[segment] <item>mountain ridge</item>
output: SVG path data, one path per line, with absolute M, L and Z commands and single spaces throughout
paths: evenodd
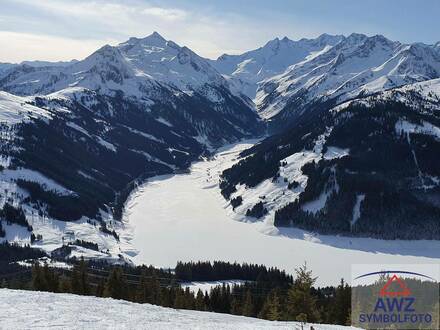
M 438 148 L 440 53 L 439 45 L 407 44 L 389 40 L 381 35 L 369 36 L 354 33 L 348 36 L 324 34 L 314 39 L 291 40 L 286 37 L 273 39 L 260 48 L 237 55 L 222 55 L 216 60 L 208 60 L 154 32 L 145 38 L 132 38 L 115 46 L 105 45 L 82 60 L 59 64 L 27 63 L 0 66 L 1 187 L 3 195 L 0 212 L 9 213 L 13 207 L 17 216 L 14 223 L 5 225 L 7 238 L 19 227 L 23 242 L 31 242 L 51 251 L 61 246 L 67 230 L 76 233 L 81 240 L 98 243 L 99 251 L 86 251 L 81 247 L 75 247 L 72 253 L 90 255 L 113 260 L 128 260 L 130 255 L 121 255 L 118 248 L 124 242 L 121 214 L 124 203 L 131 190 L 152 176 L 186 171 L 191 162 L 212 153 L 217 147 L 246 138 L 276 133 L 244 153 L 237 164 L 223 172 L 220 188 L 236 214 L 247 221 L 262 218 L 278 227 L 294 225 L 312 231 L 393 239 L 411 239 L 420 217 L 410 212 L 421 207 L 427 220 L 421 226 L 419 238 L 439 239 L 435 229 L 438 199 L 437 162 L 432 156 Z M 372 181 L 388 200 L 405 205 L 402 231 L 395 229 L 397 209 L 388 208 L 390 222 L 376 223 L 374 210 L 383 200 L 376 200 L 368 186 L 358 183 L 358 178 Z M 373 159 L 390 156 L 388 165 Z M 389 167 L 404 166 L 401 174 Z M 330 225 L 325 223 L 326 217 L 336 220 Z M 391 228 L 396 236 L 383 234 Z M 330 202 L 340 211 L 331 211 Z M 342 210 L 352 218 L 341 217 Z M 360 166 L 363 162 L 372 168 Z

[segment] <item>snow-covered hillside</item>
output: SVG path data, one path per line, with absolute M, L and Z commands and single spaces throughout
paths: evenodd
M 34 328 L 55 329 L 153 329 L 161 330 L 194 329 L 206 330 L 213 329 L 247 329 L 251 330 L 262 329 L 266 330 L 273 329 L 301 329 L 300 324 L 295 322 L 287 322 L 267 321 L 259 319 L 215 313 L 184 310 L 178 310 L 146 304 L 131 303 L 126 301 L 65 294 L 0 289 L 0 328 L 17 330 Z M 311 325 L 316 330 L 356 329 L 351 327 L 331 325 L 307 324 L 303 329 L 309 329 Z
M 438 193 L 440 178 L 438 157 L 434 156 L 440 149 L 440 124 L 439 120 L 440 98 L 440 79 L 433 79 L 378 92 L 373 95 L 356 98 L 334 107 L 329 106 L 300 116 L 289 129 L 243 153 L 240 162 L 223 172 L 221 185 L 223 194 L 231 203 L 231 207 L 238 218 L 252 219 L 275 224 L 278 228 L 294 226 L 327 233 L 339 233 L 372 236 L 391 239 L 402 238 L 409 239 L 420 238 L 439 239 L 439 198 Z
M 390 40 L 380 35 L 370 36 L 354 33 L 346 37 L 323 35 L 315 39 L 304 39 L 293 41 L 286 38 L 280 39 L 276 38 L 260 48 L 240 55 L 223 55 L 213 62 L 214 66 L 240 90 L 252 98 L 260 114 L 264 118 L 277 121 L 282 126 L 287 118 L 293 118 L 308 108 L 330 100 L 336 104 L 355 97 L 368 95 L 386 89 L 440 77 L 440 49 L 434 45 L 427 45 L 420 43 L 406 44 Z
M 256 103 L 263 117 L 270 118 L 286 110 L 285 116 L 291 116 L 299 110 L 304 110 L 306 105 L 316 101 L 322 102 L 330 99 L 337 103 L 352 98 L 419 81 L 423 81 L 440 77 L 440 53 L 435 47 L 419 43 L 415 44 L 407 44 L 391 41 L 380 35 L 369 37 L 359 34 L 352 34 L 334 46 L 314 57 L 290 67 L 283 74 L 270 78 L 262 85 L 257 94 Z
M 139 265 L 145 263 L 164 268 L 173 267 L 178 261 L 207 260 L 213 261 L 218 260 L 254 263 L 281 268 L 291 274 L 306 261 L 308 266 L 318 278 L 317 286 L 338 285 L 341 278 L 350 281 L 351 265 L 361 262 L 390 264 L 399 263 L 438 263 L 440 259 L 440 242 L 427 240 L 413 241 L 394 240 L 390 241 L 376 239 L 347 237 L 332 235 L 321 235 L 308 231 L 295 228 L 276 228 L 273 224 L 273 213 L 260 221 L 233 211 L 229 202 L 223 199 L 218 186 L 219 176 L 222 172 L 240 159 L 239 153 L 258 141 L 248 141 L 222 148 L 212 159 L 193 163 L 190 174 L 169 175 L 152 178 L 133 193 L 126 205 L 124 223 L 127 227 L 126 238 L 132 244 L 132 250 L 123 253 L 130 253 L 134 262 Z M 250 190 L 243 203 L 259 200 L 263 192 L 252 195 Z M 279 199 L 284 198 L 280 190 L 275 190 L 265 198 L 269 202 L 272 197 L 279 193 Z M 310 155 L 317 155 L 310 151 Z M 288 202 L 287 195 L 284 201 Z
M 8 93 L 0 91 L 0 123 L 9 127 L 11 127 L 16 124 L 28 121 L 34 119 L 41 119 L 43 118 L 47 120 L 51 118 L 49 111 L 37 107 L 27 103 L 32 99 L 29 98 L 21 97 Z
M 303 174 L 301 167 L 307 164 L 318 162 L 322 159 L 329 161 L 343 158 L 350 155 L 350 149 L 337 147 L 326 142 L 333 130 L 333 126 L 328 126 L 324 132 L 314 138 L 310 145 L 293 154 L 287 154 L 282 158 L 278 169 L 279 177 L 275 179 L 270 177 L 251 187 L 245 183 L 241 183 L 235 186 L 235 191 L 231 194 L 231 198 L 242 197 L 242 203 L 233 209 L 238 218 L 245 218 L 246 212 L 261 200 L 264 195 L 264 204 L 267 211 L 265 218 L 269 222 L 273 221 L 275 211 L 298 199 L 300 195 L 307 186 L 307 176 Z M 398 102 L 414 109 L 415 114 L 420 110 L 434 112 L 440 110 L 440 79 L 433 79 L 396 88 L 348 101 L 328 110 L 331 113 L 336 114 L 345 110 L 351 106 L 363 106 L 369 108 L 389 102 Z M 396 123 L 396 134 L 406 133 L 430 135 L 440 139 L 440 128 L 428 122 L 415 123 L 403 118 Z M 329 189 L 324 193 L 320 194 L 319 198 L 304 205 L 302 209 L 315 213 L 324 208 L 327 199 L 333 191 Z M 276 147 L 281 150 L 289 146 L 280 144 Z M 290 186 L 292 182 L 296 182 L 295 187 Z
M 254 100 L 259 84 L 266 79 L 283 73 L 288 67 L 292 65 L 313 57 L 322 52 L 327 50 L 342 40 L 344 36 L 333 36 L 324 34 L 315 39 L 303 39 L 296 41 L 291 40 L 285 36 L 283 39 L 276 38 L 270 41 L 258 49 L 246 52 L 240 55 L 232 55 L 224 54 L 216 60 L 211 62 L 219 72 L 223 74 L 235 84 L 237 88 Z
M 127 249 L 122 237 L 123 227 L 118 220 L 125 199 L 136 184 L 151 176 L 186 169 L 192 161 L 217 146 L 263 132 L 263 126 L 247 98 L 231 90 L 228 82 L 205 60 L 187 48 L 166 40 L 156 32 L 144 39 L 132 38 L 116 47 L 104 46 L 83 60 L 64 63 L 23 63 L 19 65 L 2 65 L 0 75 L 0 120 L 1 192 L 0 209 L 5 208 L 18 219 L 1 219 L 0 226 L 6 232 L 0 239 L 32 244 L 50 252 L 66 243 L 72 244 L 71 256 L 81 255 L 113 259 L 124 259 L 120 248 Z M 98 249 L 90 250 L 74 244 L 77 240 L 97 243 Z

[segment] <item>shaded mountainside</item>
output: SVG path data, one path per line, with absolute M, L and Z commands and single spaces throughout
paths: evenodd
M 366 98 L 348 102 L 329 111 L 323 110 L 305 113 L 285 132 L 270 138 L 243 153 L 244 160 L 223 172 L 220 186 L 225 197 L 230 199 L 236 213 L 272 221 L 277 227 L 294 226 L 322 233 L 336 233 L 392 239 L 440 239 L 440 161 L 438 157 L 440 150 L 440 125 L 438 87 L 438 80 L 405 87 Z
M 5 125 L 4 132 L 12 132 L 2 142 L 2 156 L 8 159 L 6 170 L 10 172 L 10 177 L 16 172 L 25 169 L 39 172 L 71 192 L 70 197 L 58 195 L 40 188 L 33 178 L 23 177 L 17 184 L 29 192 L 32 201 L 46 203 L 49 217 L 64 220 L 77 220 L 84 215 L 94 219 L 99 213 L 99 209 L 106 210 L 111 204 L 119 216 L 125 198 L 132 189 L 133 180 L 141 181 L 150 176 L 172 172 L 179 169 L 185 169 L 194 160 L 211 146 L 238 139 L 252 133 L 252 124 L 240 130 L 233 124 L 223 116 L 211 109 L 197 97 L 168 97 L 176 103 L 176 109 L 170 108 L 169 104 L 154 104 L 154 111 L 146 111 L 140 103 L 126 98 L 121 94 L 110 97 L 86 90 L 82 90 L 69 99 L 55 95 L 22 99 L 15 103 L 17 115 L 27 103 L 47 114 L 51 118 L 37 119 Z M 248 120 L 254 124 L 257 132 L 258 124 L 256 117 Z M 11 94 L 1 93 L 5 99 L 11 98 Z M 238 107 L 234 104 L 230 106 L 236 111 Z M 33 181 L 32 185 L 23 181 Z
M 24 214 L 27 231 L 8 226 L 4 220 L 0 232 L 6 238 L 14 239 L 14 232 L 20 232 L 19 239 L 29 242 L 32 238 L 50 250 L 62 244 L 66 232 L 72 232 L 78 239 L 99 244 L 99 252 L 116 253 L 120 226 L 113 221 L 121 218 L 123 205 L 130 192 L 148 177 L 184 170 L 201 155 L 209 153 L 218 146 L 263 133 L 264 126 L 246 97 L 232 92 L 223 77 L 203 59 L 188 49 L 167 41 L 156 33 L 144 39 L 133 38 L 117 47 L 105 46 L 85 59 L 61 65 L 15 65 L 0 75 L 0 103 L 1 141 L 0 146 L 2 165 L 0 174 L 2 198 L 0 208 L 9 203 L 19 212 Z M 59 221 L 68 221 L 82 227 L 70 230 Z M 44 219 L 50 219 L 51 238 L 47 240 L 48 222 Z M 110 247 L 107 240 L 115 242 Z

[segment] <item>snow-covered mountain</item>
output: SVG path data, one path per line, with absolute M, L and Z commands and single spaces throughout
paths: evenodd
M 7 63 L 0 63 L 0 76 L 5 73 L 8 69 L 9 70 L 14 67 L 18 65 L 17 64 Z
M 278 135 L 271 137 L 242 155 L 247 157 L 223 174 L 221 186 L 225 197 L 231 200 L 231 207 L 242 218 L 262 217 L 279 225 L 292 225 L 329 232 L 391 237 L 382 233 L 396 225 L 397 209 L 388 209 L 391 221 L 385 226 L 377 223 L 379 217 L 372 210 L 386 200 L 374 200 L 369 184 L 361 185 L 358 180 L 374 180 L 375 189 L 391 200 L 413 208 L 403 210 L 408 226 L 401 226 L 396 232 L 396 237 L 409 238 L 419 223 L 409 221 L 412 210 L 422 208 L 426 220 L 418 232 L 420 238 L 437 238 L 439 164 L 435 156 L 438 146 L 438 118 L 440 63 L 440 45 L 407 44 L 391 41 L 380 35 L 370 37 L 360 34 L 345 36 L 322 35 L 315 39 L 288 40 L 276 38 L 260 48 L 240 55 L 222 55 L 216 60 L 206 60 L 187 48 L 165 39 L 156 32 L 145 38 L 132 38 L 116 46 L 104 46 L 83 60 L 64 63 L 28 62 L 17 64 L 0 64 L 0 216 L 9 221 L 0 221 L 0 239 L 30 242 L 51 251 L 60 247 L 65 239 L 98 243 L 98 251 L 86 251 L 80 246 L 73 246 L 71 255 L 85 254 L 115 259 L 128 257 L 123 227 L 120 219 L 125 200 L 137 184 L 152 176 L 186 170 L 192 161 L 226 143 L 261 135 L 267 126 L 277 129 Z M 338 218 L 341 222 L 323 224 L 324 217 Z M 331 203 L 339 208 L 334 215 L 328 213 Z M 340 216 L 342 211 L 352 216 L 350 221 Z M 395 169 L 404 166 L 402 173 Z
M 422 44 L 415 44 L 407 45 L 391 41 L 381 36 L 368 37 L 364 35 L 352 34 L 327 51 L 309 60 L 292 67 L 282 74 L 266 81 L 258 92 L 256 101 L 263 117 L 273 119 L 277 116 L 283 118 L 293 117 L 314 102 L 324 102 L 330 100 L 336 104 L 348 99 L 411 83 L 440 77 L 440 53 L 434 47 Z
M 273 122 L 275 126 L 284 126 L 304 111 L 318 106 L 323 103 L 335 105 L 349 99 L 408 84 L 440 77 L 440 48 L 436 45 L 426 45 L 422 43 L 406 44 L 389 40 L 381 35 L 369 36 L 354 33 L 346 37 L 323 35 L 315 39 L 302 39 L 298 41 L 292 41 L 286 38 L 272 40 L 262 48 L 236 56 L 222 55 L 215 63 L 216 68 L 235 84 L 236 88 L 245 92 L 254 102 L 261 116 Z
M 114 47 L 107 45 L 97 51 L 83 60 L 69 65 L 33 66 L 26 64 L 22 64 L 4 76 L 0 83 L 3 90 L 21 95 L 48 94 L 70 87 L 81 87 L 93 90 L 99 89 L 100 93 L 110 94 L 116 90 L 123 91 L 126 96 L 155 99 L 158 89 L 166 88 L 176 94 L 183 93 L 190 95 L 194 93 L 199 93 L 212 102 L 223 102 L 223 97 L 221 89 L 229 90 L 229 83 L 209 63 L 186 47 L 182 47 L 171 41 L 166 40 L 156 32 L 143 39 L 133 38 Z
M 243 160 L 223 172 L 221 186 L 224 197 L 230 200 L 230 207 L 240 219 L 254 221 L 258 219 L 278 227 L 293 226 L 323 233 L 369 236 L 390 239 L 440 239 L 440 164 L 437 156 L 440 151 L 440 78 L 383 91 L 370 96 L 347 101 L 337 106 L 304 113 L 285 131 L 242 153 Z
M 118 258 L 123 238 L 119 236 L 123 226 L 119 221 L 125 199 L 138 183 L 151 176 L 185 170 L 193 160 L 217 146 L 262 132 L 263 126 L 247 97 L 232 91 L 227 80 L 206 61 L 187 48 L 166 40 L 156 33 L 142 39 L 133 38 L 117 46 L 104 46 L 83 60 L 61 65 L 32 66 L 27 64 L 15 65 L 6 69 L 0 76 L 0 103 L 2 174 L 0 181 L 2 215 L 15 214 L 9 221 L 0 221 L 6 232 L 3 238 L 33 243 L 51 251 L 61 246 L 64 240 L 74 241 L 79 240 L 96 242 L 99 247 L 98 251 L 90 251 L 89 255 Z
M 223 54 L 216 60 L 211 62 L 219 72 L 235 84 L 237 89 L 248 95 L 251 99 L 255 98 L 257 90 L 262 82 L 266 79 L 281 74 L 290 66 L 303 61 L 314 56 L 320 52 L 325 51 L 342 40 L 344 36 L 333 36 L 324 34 L 315 39 L 303 39 L 296 41 L 291 40 L 285 36 L 283 39 L 276 38 L 270 41 L 258 49 L 246 52 L 240 55 L 233 55 Z
M 70 61 L 55 61 L 57 62 L 45 61 L 36 60 L 30 61 L 24 61 L 19 64 L 23 65 L 27 65 L 35 67 L 39 67 L 58 66 L 67 66 L 77 62 L 79 61 L 74 59 Z

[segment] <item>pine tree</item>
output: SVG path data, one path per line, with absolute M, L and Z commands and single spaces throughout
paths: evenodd
M 268 306 L 267 319 L 270 320 L 280 320 L 282 317 L 282 313 L 281 311 L 282 309 L 279 297 L 276 290 L 274 290 L 270 293 L 268 297 L 269 301 L 268 302 Z
M 243 305 L 241 314 L 245 316 L 254 316 L 254 307 L 251 292 L 250 290 L 247 290 Z
M 47 291 L 48 289 L 47 283 L 42 270 L 38 262 L 35 262 L 32 268 L 32 289 L 38 291 Z
M 241 301 L 238 297 L 234 296 L 233 297 L 231 303 L 231 314 L 237 315 L 241 315 L 242 310 Z
M 45 282 L 47 286 L 47 291 L 54 292 L 58 292 L 59 288 L 59 279 L 57 275 L 52 269 L 51 270 L 46 262 L 42 270 L 42 274 L 44 278 Z
M 190 291 L 189 287 L 186 287 L 184 293 L 184 298 L 185 304 L 184 308 L 187 309 L 194 309 L 195 305 L 195 301 L 194 294 Z
M 102 297 L 104 296 L 105 288 L 105 282 L 102 278 L 98 283 L 98 284 L 95 291 L 95 295 L 98 297 Z
M 201 289 L 199 289 L 196 296 L 195 304 L 195 308 L 196 310 L 205 311 L 206 309 L 206 307 L 204 299 L 204 295 Z
M 104 292 L 104 296 L 109 297 L 111 297 L 115 299 L 124 299 L 126 296 L 126 285 L 122 269 L 120 268 L 113 268 L 109 275 L 109 276 L 106 283 Z
M 90 294 L 89 279 L 88 281 L 87 270 L 87 265 L 83 258 L 82 257 L 79 263 L 79 264 L 74 266 L 72 273 L 71 283 L 72 291 L 73 293 L 81 295 L 86 295 Z
M 161 288 L 159 280 L 158 280 L 156 275 L 152 275 L 154 276 L 151 278 L 150 298 L 149 299 L 153 305 L 154 304 L 159 305 L 161 300 Z
M 295 270 L 297 275 L 293 285 L 289 288 L 288 293 L 287 304 L 288 318 L 292 320 L 314 322 L 319 321 L 319 313 L 316 304 L 316 298 L 312 296 L 311 291 L 312 287 L 316 280 L 312 275 L 312 271 L 308 271 L 306 263 L 302 266 Z
M 335 295 L 335 301 L 333 305 L 335 310 L 333 323 L 342 325 L 346 324 L 347 319 L 350 315 L 349 311 L 351 307 L 351 290 L 349 286 L 345 283 L 342 278 L 340 285 L 336 288 Z
M 150 295 L 148 283 L 144 269 L 141 274 L 140 282 L 137 288 L 136 297 L 136 301 L 140 303 L 147 303 Z
M 175 297 L 173 287 L 174 287 L 172 284 L 170 288 L 160 288 L 160 292 L 159 297 L 160 297 L 160 301 L 159 305 L 161 306 L 168 307 L 172 307 L 174 302 Z
M 180 288 L 176 290 L 176 294 L 174 302 L 174 308 L 179 309 L 184 309 L 185 307 L 185 298 L 184 291 Z
M 71 283 L 69 278 L 65 276 L 61 276 L 59 282 L 59 291 L 63 293 L 70 293 L 72 292 Z
M 282 318 L 282 308 L 277 290 L 273 289 L 266 297 L 265 301 L 258 315 L 259 319 L 260 318 L 271 320 L 281 320 Z

